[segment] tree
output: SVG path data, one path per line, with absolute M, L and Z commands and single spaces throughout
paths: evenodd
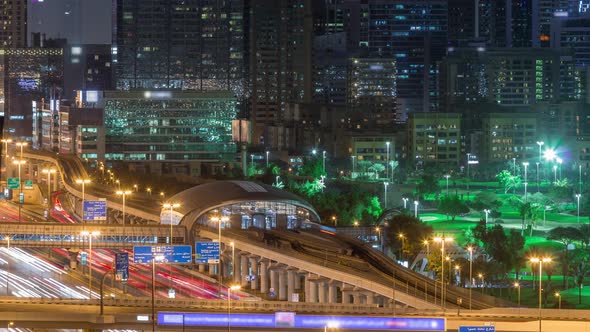
M 385 166 L 383 164 L 379 163 L 376 163 L 369 167 L 369 171 L 375 173 L 375 179 L 378 179 L 379 177 L 379 173 L 383 172 L 385 170 Z
M 310 158 L 306 158 L 303 163 L 303 164 L 299 170 L 298 174 L 301 176 L 307 176 L 311 177 L 318 178 L 325 174 L 323 167 L 323 161 L 321 157 L 314 157 Z
M 425 195 L 438 193 L 440 191 L 439 184 L 435 176 L 428 174 L 424 174 L 421 178 L 417 185 L 417 189 L 418 195 L 424 198 Z
M 578 239 L 580 238 L 580 232 L 578 228 L 570 227 L 557 227 L 550 230 L 547 238 L 550 240 L 555 240 L 560 242 L 565 245 L 561 256 L 561 264 L 563 276 L 563 288 L 566 289 L 567 287 L 567 277 L 570 270 L 570 266 L 572 257 L 568 250 L 568 246 Z
M 508 171 L 504 170 L 502 171 L 496 175 L 496 178 L 500 184 L 500 185 L 504 187 L 504 193 L 506 194 L 509 190 L 514 188 L 520 185 L 521 181 L 521 180 L 520 176 L 516 176 L 512 174 Z
M 510 230 L 507 235 L 504 229 L 501 225 L 496 225 L 491 228 L 485 228 L 485 220 L 481 220 L 474 229 L 474 237 L 480 241 L 485 252 L 497 262 L 502 270 L 500 275 L 504 275 L 508 271 L 515 267 L 519 262 L 522 250 L 524 247 L 525 240 L 520 233 L 514 230 Z
M 455 196 L 445 196 L 441 198 L 438 206 L 439 212 L 449 216 L 449 214 L 454 222 L 457 215 L 464 213 L 468 213 L 469 209 L 467 205 L 461 200 L 460 200 L 458 196 L 454 195 Z
M 590 275 L 590 253 L 586 250 L 582 250 L 578 249 L 574 251 L 570 268 L 571 275 L 574 276 L 576 283 L 578 287 L 579 300 L 579 304 L 583 303 L 582 302 L 582 290 L 584 278 Z
M 482 191 L 477 193 L 474 198 L 471 204 L 470 204 L 472 208 L 476 210 L 481 211 L 485 209 L 491 209 L 489 210 L 497 209 L 501 207 L 502 203 L 498 198 L 496 194 L 492 192 L 488 191 Z
M 424 239 L 431 237 L 433 231 L 432 227 L 424 223 L 417 218 L 409 215 L 400 214 L 393 216 L 392 220 L 388 220 L 388 226 L 386 229 L 386 236 L 393 250 L 400 250 L 407 255 L 414 256 L 422 249 L 422 244 Z

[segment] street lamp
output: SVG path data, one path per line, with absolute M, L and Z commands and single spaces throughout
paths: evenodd
M 48 205 L 50 205 L 50 201 L 51 185 L 51 174 L 57 173 L 55 169 L 43 169 L 42 172 L 43 173 L 47 174 L 47 193 Z
M 418 201 L 414 201 L 414 211 L 415 213 L 414 214 L 416 219 L 418 216 L 418 207 L 419 203 Z
M 577 199 L 577 223 L 581 222 L 580 221 L 579 218 L 580 220 L 580 200 L 581 194 L 576 194 L 575 196 Z
M 387 208 L 387 188 L 389 184 L 389 182 L 383 182 L 384 186 L 384 210 L 388 209 Z
M 448 242 L 452 242 L 454 239 L 450 237 L 446 237 L 442 236 L 444 237 L 436 237 L 434 238 L 434 242 L 441 243 L 441 253 L 442 251 L 441 258 L 441 301 L 443 309 L 444 312 L 445 308 L 445 299 L 444 301 L 445 294 L 444 289 L 445 291 L 444 276 L 444 270 L 445 248 L 445 243 Z
M 472 304 L 472 293 L 473 283 L 472 274 L 473 254 L 473 247 L 470 246 L 466 248 L 469 252 L 469 299 L 469 308 L 471 312 Z
M 7 271 L 6 292 L 6 296 L 9 296 L 9 287 L 10 271 L 10 267 L 8 259 L 6 262 L 7 264 Z M 5 236 L 5 240 L 7 241 L 7 254 L 10 255 L 10 236 L 6 235 L 8 236 Z
M 481 280 L 482 287 L 481 292 L 483 296 L 484 293 L 485 283 L 484 279 L 484 275 L 481 273 L 479 273 L 478 276 Z
M 234 272 L 235 270 L 234 262 L 235 260 L 235 244 L 232 240 L 230 243 L 230 245 L 232 249 L 231 267 L 231 271 L 233 278 L 234 282 L 235 282 L 236 276 Z
M 85 198 L 85 185 L 91 182 L 91 180 L 89 179 L 77 179 L 75 182 L 82 185 L 82 219 L 84 224 L 85 222 L 84 206 Z
M 23 159 L 23 148 L 29 144 L 26 142 L 17 142 L 14 144 L 18 147 L 20 147 L 20 159 Z
M 239 285 L 233 285 L 229 287 L 228 288 L 228 332 L 232 331 L 231 330 L 231 301 L 232 291 L 237 291 L 241 289 L 241 286 Z
M 527 193 L 527 183 L 528 175 L 527 171 L 529 164 L 529 162 L 523 162 L 522 164 L 524 167 L 524 179 L 525 197 L 525 201 L 526 203 Z
M 400 257 L 403 262 L 404 255 L 405 239 L 405 235 L 403 233 L 399 233 L 398 236 L 401 240 L 402 245 L 401 243 L 400 256 Z
M 513 162 L 513 173 L 516 177 L 516 158 L 514 157 L 512 158 Z
M 124 191 L 117 191 L 116 194 L 122 196 L 122 207 L 123 205 L 122 212 L 122 222 L 123 226 L 125 226 L 126 216 L 125 212 L 126 200 L 126 196 L 131 194 L 132 192 L 128 190 Z
M 488 220 L 488 216 L 490 212 L 490 210 L 489 209 L 485 209 L 483 210 L 485 214 L 485 226 L 487 227 Z
M 12 142 L 12 139 L 2 139 L 0 140 L 3 144 L 4 142 L 4 151 L 3 149 L 5 156 L 5 169 L 7 176 L 6 176 L 8 179 L 8 153 L 7 146 L 9 145 L 7 144 Z M 1 173 L 1 169 L 0 171 L 0 185 L 1 183 L 2 176 Z
M 134 190 L 137 194 L 138 190 L 138 186 L 139 185 L 135 184 L 133 186 L 134 188 Z
M 459 286 L 461 286 L 461 278 L 462 280 L 461 275 L 461 266 L 459 265 L 455 265 L 455 270 L 457 271 L 457 275 L 459 279 Z
M 409 198 L 404 197 L 402 198 L 403 202 L 404 209 L 408 208 L 407 207 L 407 203 L 409 199 Z
M 380 227 L 376 227 L 375 230 L 377 233 L 377 237 L 378 235 L 377 241 L 379 245 L 380 250 L 382 250 L 381 243 L 381 231 Z
M 80 233 L 82 237 L 88 236 L 89 240 L 89 262 L 88 266 L 89 276 L 89 300 L 93 299 L 92 298 L 92 246 L 92 237 L 100 235 L 100 231 L 93 231 L 91 232 L 87 231 L 83 231 Z
M 227 216 L 212 216 L 210 220 L 214 222 L 218 223 L 218 232 L 219 254 L 218 272 L 219 278 L 219 296 L 221 299 L 222 274 L 221 271 L 222 262 L 221 258 L 221 232 L 222 224 L 230 220 Z
M 180 204 L 178 203 L 166 203 L 162 205 L 164 208 L 169 209 L 170 213 L 170 217 L 169 221 L 170 225 L 170 235 L 169 244 L 172 245 L 173 231 L 173 213 L 174 213 L 173 209 L 180 207 Z
M 561 310 L 561 294 L 558 292 L 557 292 L 553 295 L 558 298 L 559 304 L 558 309 Z
M 14 322 L 11 321 L 7 323 L 7 329 L 10 330 L 10 327 L 14 326 Z
M 22 160 L 15 160 L 14 159 L 13 164 L 18 165 L 18 170 L 19 192 L 18 217 L 19 223 L 21 220 L 21 213 L 22 203 L 24 203 L 24 196 L 22 193 L 22 188 L 21 169 L 21 165 L 25 165 L 26 161 L 21 159 Z M 22 199 L 21 201 L 21 197 L 22 195 Z
M 580 164 L 578 168 L 579 168 L 579 192 L 581 195 L 582 185 L 582 165 Z
M 518 291 L 518 306 L 520 309 L 520 284 L 519 282 L 515 282 L 514 285 Z
M 323 173 L 326 174 L 326 153 L 325 149 L 322 153 L 323 163 L 322 162 L 323 168 Z
M 149 187 L 147 188 L 146 189 L 146 190 L 149 196 L 151 196 L 152 189 Z
M 390 143 L 388 140 L 386 143 L 386 166 L 385 164 L 386 172 L 386 178 L 389 179 L 389 159 Z
M 429 256 L 430 255 L 429 242 L 428 240 L 424 240 L 423 243 L 426 247 L 427 252 L 427 256 Z
M 250 155 L 251 159 L 251 171 L 253 175 L 254 169 L 254 154 L 252 154 Z
M 354 178 L 355 168 L 355 160 L 357 156 L 353 155 L 351 156 L 352 162 L 352 170 L 351 179 Z
M 446 191 L 448 197 L 449 195 L 449 180 L 450 176 L 451 175 L 447 174 L 443 176 L 446 178 Z
M 542 141 L 537 141 L 536 143 L 539 147 L 539 162 L 543 161 L 542 160 L 542 147 L 544 144 L 544 142 Z
M 268 170 L 269 164 L 269 151 L 266 151 L 266 167 Z
M 467 153 L 466 156 L 467 154 L 467 189 L 469 189 L 470 175 L 470 159 L 471 153 Z
M 537 186 L 537 192 L 540 192 L 540 182 L 539 171 L 539 167 L 540 163 L 538 162 L 536 162 L 536 176 L 537 180 L 536 178 Z
M 548 257 L 543 258 L 533 257 L 534 258 L 530 258 L 530 262 L 533 263 L 538 263 L 539 265 L 539 288 L 538 286 L 539 309 L 538 316 L 539 320 L 539 332 L 541 332 L 542 316 L 542 310 L 541 312 L 542 306 L 542 267 L 543 263 L 549 263 L 553 260 L 552 259 Z

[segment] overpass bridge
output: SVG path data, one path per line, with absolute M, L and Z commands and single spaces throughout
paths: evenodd
M 238 282 L 245 288 L 260 293 L 265 298 L 290 302 L 299 301 L 312 304 L 330 305 L 336 303 L 388 307 L 394 310 L 409 307 L 425 310 L 438 310 L 443 304 L 437 295 L 435 281 L 398 266 L 383 255 L 358 243 L 351 249 L 351 243 L 320 232 L 292 234 L 287 231 L 282 231 L 275 235 L 263 230 L 264 238 L 252 239 L 246 231 L 224 226 L 222 242 L 224 248 L 220 264 L 199 264 L 199 271 L 221 276 L 224 280 Z M 108 191 L 95 187 L 88 187 L 85 194 L 85 199 L 100 199 L 106 196 L 110 223 L 106 224 L 88 223 L 84 225 L 30 224 L 3 224 L 0 232 L 22 246 L 83 247 L 85 238 L 79 234 L 83 231 L 100 230 L 100 235 L 93 238 L 93 248 L 130 248 L 134 245 L 166 243 L 172 226 L 160 224 L 162 210 L 157 202 L 139 202 L 140 206 L 128 203 L 124 211 L 132 223 L 124 224 L 121 218 L 123 207 Z M 88 178 L 86 171 L 80 161 L 74 158 L 43 153 L 29 153 L 24 156 L 38 162 L 37 168 L 49 166 L 59 170 L 60 184 L 68 193 L 74 213 L 80 214 L 82 191 L 74 184 L 75 178 Z M 182 218 L 190 221 L 172 227 L 174 244 L 192 244 L 197 240 L 204 239 L 217 240 L 217 226 L 198 224 L 197 219 L 201 218 L 203 211 L 197 209 L 186 212 Z M 259 197 L 269 190 L 256 184 L 238 182 L 227 184 L 220 190 L 242 187 L 244 197 Z M 468 290 L 449 286 L 446 298 L 446 307 L 454 307 L 460 297 L 465 300 L 463 306 L 467 306 Z M 494 298 L 473 293 L 473 308 L 486 308 L 505 304 Z M 211 192 L 197 197 L 187 197 L 191 200 L 211 201 Z M 222 208 L 221 204 L 213 202 L 211 208 Z M 234 204 L 240 208 L 240 200 L 233 200 Z

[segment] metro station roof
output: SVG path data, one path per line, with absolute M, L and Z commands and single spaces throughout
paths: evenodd
M 180 207 L 173 209 L 185 216 L 189 214 L 196 217 L 209 210 L 222 206 L 230 204 L 248 201 L 277 201 L 289 203 L 307 209 L 319 219 L 318 215 L 310 204 L 298 196 L 288 192 L 269 185 L 248 181 L 215 181 L 190 188 L 171 197 L 167 201 L 171 203 L 179 203 Z

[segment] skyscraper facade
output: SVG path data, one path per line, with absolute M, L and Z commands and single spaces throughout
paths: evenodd
M 27 0 L 5 0 L 0 3 L 0 48 L 21 48 L 26 46 L 26 41 L 27 31 L 26 27 L 27 17 Z
M 233 90 L 236 95 L 243 95 L 244 61 L 243 0 L 118 0 L 114 8 L 113 53 L 116 71 L 116 85 L 118 89 L 175 89 L 204 91 L 219 90 Z
M 265 145 L 265 128 L 283 120 L 286 106 L 290 103 L 303 102 L 309 102 L 312 98 L 312 62 L 311 58 L 313 21 L 312 16 L 312 0 L 250 0 L 250 6 L 249 31 L 250 49 L 251 119 L 253 123 L 253 143 Z

